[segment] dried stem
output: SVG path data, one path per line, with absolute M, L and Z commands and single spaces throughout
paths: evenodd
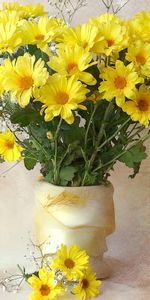
M 112 13 L 117 14 L 120 10 L 124 8 L 125 6 L 130 0 L 100 0 L 101 3 L 103 3 L 107 10 L 107 12 L 114 12 Z
M 75 14 L 79 10 L 83 7 L 87 5 L 87 4 L 86 0 L 76 0 L 74 4 L 72 0 L 56 0 L 54 1 L 48 0 L 48 2 L 50 6 L 55 8 L 55 9 L 58 13 L 59 16 L 62 17 L 65 22 L 69 25 L 71 24 Z

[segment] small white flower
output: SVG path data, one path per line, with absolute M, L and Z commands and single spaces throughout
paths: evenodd
M 5 292 L 6 291 L 6 287 L 3 285 L 2 287 L 2 291 Z

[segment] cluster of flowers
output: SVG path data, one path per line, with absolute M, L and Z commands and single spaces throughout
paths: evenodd
M 101 281 L 96 279 L 96 275 L 92 270 L 89 264 L 89 258 L 86 252 L 75 245 L 72 245 L 69 249 L 63 244 L 60 249 L 57 251 L 56 256 L 52 259 L 50 263 L 45 262 L 39 271 L 32 275 L 28 275 L 28 282 L 34 291 L 30 295 L 29 299 L 34 300 L 45 300 L 58 299 L 62 296 L 71 292 L 72 294 L 76 295 L 79 300 L 87 300 L 96 297 L 100 292 Z
M 109 13 L 90 19 L 89 23 L 69 28 L 61 18 L 49 18 L 44 11 L 42 6 L 38 4 L 35 6 L 30 5 L 22 6 L 16 3 L 4 3 L 3 8 L 0 12 L 0 53 L 3 60 L 0 70 L 0 90 L 1 98 L 4 99 L 6 94 L 10 93 L 10 99 L 17 102 L 24 109 L 30 102 L 39 101 L 41 104 L 40 111 L 43 115 L 46 122 L 50 121 L 55 117 L 59 116 L 69 124 L 73 124 L 75 117 L 74 111 L 79 109 L 86 110 L 85 100 L 93 101 L 95 103 L 103 99 L 110 101 L 115 99 L 117 106 L 129 115 L 134 122 L 138 121 L 146 127 L 148 127 L 150 118 L 150 92 L 149 88 L 150 72 L 150 40 L 149 36 L 150 28 L 150 12 L 141 12 L 128 21 L 121 20 L 118 16 Z M 5 133 L 0 134 L 0 154 L 8 161 L 16 160 L 20 158 L 22 149 L 16 142 L 12 132 L 8 131 Z M 35 54 L 31 54 L 33 46 L 41 50 L 41 56 L 39 59 Z

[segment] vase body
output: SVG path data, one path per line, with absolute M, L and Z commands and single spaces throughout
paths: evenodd
M 102 185 L 98 186 L 70 187 L 63 187 L 50 184 L 43 181 L 44 182 L 37 182 L 35 188 L 36 208 L 36 212 L 35 216 L 36 220 L 36 233 L 37 243 L 41 245 L 42 243 L 42 250 L 45 255 L 55 253 L 60 245 L 63 244 L 70 246 L 73 244 L 79 245 L 83 249 L 85 249 L 90 257 L 91 262 L 98 277 L 104 278 L 108 276 L 108 269 L 103 261 L 104 252 L 107 251 L 106 238 L 109 235 L 115 230 L 115 223 L 113 199 L 113 186 L 110 184 L 106 186 Z

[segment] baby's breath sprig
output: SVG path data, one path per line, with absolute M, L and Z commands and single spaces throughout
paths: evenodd
M 100 2 L 102 2 L 105 6 L 107 10 L 107 12 L 114 12 L 112 13 L 117 14 L 121 9 L 125 7 L 125 5 L 131 0 L 100 0 Z
M 48 0 L 49 5 L 55 8 L 55 9 L 60 17 L 62 17 L 67 24 L 70 25 L 74 17 L 74 16 L 78 10 L 87 5 L 87 1 L 85 0 L 79 0 L 75 1 L 67 0 L 56 0 L 54 1 Z

